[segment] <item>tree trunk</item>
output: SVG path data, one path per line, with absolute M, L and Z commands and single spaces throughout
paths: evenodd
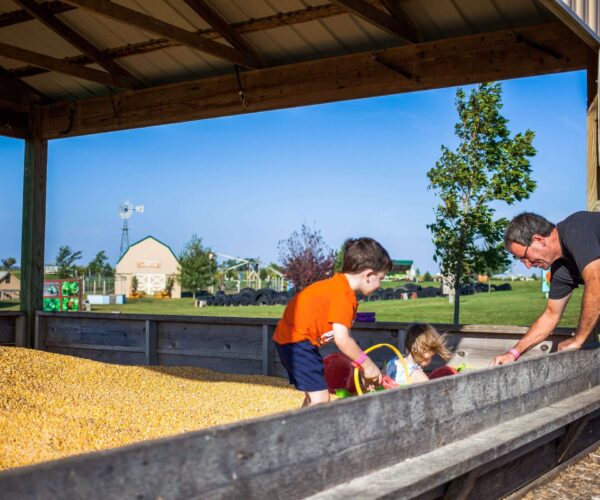
M 460 307 L 460 296 L 461 280 L 462 266 L 460 260 L 455 271 L 455 275 L 454 279 L 455 283 L 454 317 L 453 324 L 458 325 L 459 323 Z

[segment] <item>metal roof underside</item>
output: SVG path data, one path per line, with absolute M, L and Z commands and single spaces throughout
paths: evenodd
M 233 25 L 250 47 L 263 58 L 265 66 L 277 66 L 399 46 L 405 42 L 336 4 L 317 0 L 205 0 L 229 25 Z M 55 17 L 105 53 L 121 55 L 113 60 L 145 87 L 229 74 L 235 71 L 234 63 L 172 41 L 164 37 L 104 16 L 82 7 L 67 3 L 38 1 L 37 3 L 53 11 Z M 497 30 L 537 24 L 555 20 L 554 15 L 539 0 L 390 0 L 386 2 L 372 1 L 366 2 L 389 15 L 385 7 L 395 6 L 407 16 L 416 28 L 419 42 L 430 41 Z M 17 1 L 0 0 L 0 44 L 7 44 L 58 59 L 70 58 L 74 62 L 83 55 L 81 51 L 37 19 L 22 15 L 25 11 Z M 45 69 L 0 55 L 0 67 L 6 69 L 9 76 L 22 81 L 45 97 L 55 101 L 79 100 L 121 91 L 108 85 Z M 187 31 L 203 34 L 220 44 L 231 47 L 210 25 L 183 0 L 120 0 L 114 3 L 153 17 Z M 583 2 L 572 1 L 590 30 L 598 30 L 596 1 L 585 2 L 586 10 L 582 11 Z M 307 22 L 296 22 L 303 13 L 324 13 Z M 275 27 L 274 16 L 284 19 L 288 16 L 287 24 Z M 106 71 L 97 64 L 86 64 L 88 68 Z M 255 29 L 262 20 L 268 25 L 268 29 Z

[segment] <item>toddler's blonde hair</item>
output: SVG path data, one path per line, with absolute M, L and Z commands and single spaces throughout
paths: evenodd
M 437 354 L 445 360 L 451 359 L 452 354 L 445 344 L 445 335 L 440 335 L 432 325 L 424 323 L 414 323 L 407 327 L 405 344 L 406 352 L 411 354 L 415 362 L 419 363 L 424 360 L 426 354 L 430 352 L 434 355 Z

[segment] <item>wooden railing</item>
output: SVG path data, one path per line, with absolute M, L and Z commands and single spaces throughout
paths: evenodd
M 4 312 L 0 311 L 0 346 L 25 346 L 25 314 L 20 312 Z
M 285 371 L 277 358 L 271 338 L 278 320 L 266 319 L 95 313 L 51 313 L 37 312 L 35 348 L 53 352 L 78 356 L 105 362 L 139 365 L 178 365 L 195 366 L 232 373 L 285 376 Z M 440 332 L 448 333 L 448 342 L 454 353 L 450 364 L 464 363 L 475 368 L 487 366 L 494 355 L 514 346 L 519 337 L 527 331 L 526 327 L 482 325 L 462 325 L 457 327 L 445 324 L 435 325 Z M 403 349 L 407 323 L 378 322 L 374 323 L 355 323 L 351 333 L 363 349 L 380 342 L 390 343 Z M 532 349 L 525 357 L 544 355 L 556 350 L 557 343 L 571 335 L 570 329 L 557 329 L 549 339 Z M 381 362 L 391 354 L 380 350 L 373 353 L 374 360 Z M 322 349 L 323 356 L 335 350 L 335 346 L 329 345 Z

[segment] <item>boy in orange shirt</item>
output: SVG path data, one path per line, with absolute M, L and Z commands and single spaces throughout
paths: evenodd
M 329 402 L 329 394 L 325 380 L 323 360 L 318 349 L 322 344 L 333 341 L 342 353 L 362 369 L 366 383 L 381 385 L 382 375 L 379 369 L 351 337 L 349 331 L 353 323 L 357 308 L 356 291 L 368 296 L 378 289 L 381 281 L 393 265 L 388 253 L 378 242 L 370 238 L 348 239 L 344 245 L 344 261 L 342 271 L 331 278 L 315 282 L 297 294 L 287 305 L 282 318 L 279 322 L 273 337 L 278 355 L 288 373 L 290 382 L 299 390 L 305 392 L 304 406 Z

